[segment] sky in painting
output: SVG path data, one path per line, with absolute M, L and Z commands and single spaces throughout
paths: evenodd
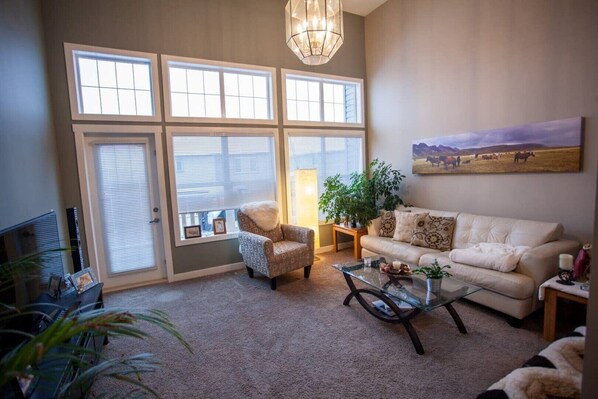
M 530 124 L 507 128 L 495 129 L 485 131 L 464 133 L 455 135 L 413 140 L 414 144 L 424 143 L 429 146 L 436 145 L 441 145 L 460 148 L 459 149 L 484 147 L 496 145 L 510 145 L 534 143 L 544 145 L 548 147 L 580 146 L 581 142 L 581 118 L 570 118 L 561 120 Z

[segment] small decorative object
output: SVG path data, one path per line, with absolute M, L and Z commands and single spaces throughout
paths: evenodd
M 225 234 L 226 234 L 226 220 L 223 218 L 214 218 L 213 221 L 213 227 L 214 235 Z
M 62 276 L 55 274 L 51 274 L 49 279 L 47 293 L 53 298 L 58 299 L 60 296 L 61 292 L 61 288 Z
M 96 285 L 97 281 L 95 277 L 91 268 L 86 268 L 70 276 L 70 279 L 78 294 L 80 294 L 86 291 Z
M 422 274 L 426 275 L 427 288 L 430 292 L 434 293 L 438 293 L 441 289 L 442 278 L 446 276 L 448 277 L 452 276 L 449 272 L 444 270 L 446 268 L 451 268 L 451 266 L 449 265 L 440 266 L 437 259 L 435 259 L 430 266 L 425 266 L 415 269 L 412 273 L 418 274 Z
M 372 264 L 372 260 L 371 257 L 363 257 L 364 268 L 371 268 Z
M 184 229 L 184 233 L 185 239 L 187 239 L 201 237 L 201 226 L 199 225 L 193 225 L 191 226 L 185 226 Z
M 564 285 L 573 285 L 572 281 L 573 256 L 569 254 L 559 254 L 559 270 L 558 275 L 559 279 L 557 282 Z
M 590 263 L 590 256 L 589 252 L 593 246 L 588 243 L 583 246 L 580 250 L 575 260 L 573 270 L 572 276 L 574 280 L 579 281 L 585 278 L 586 272 L 588 267 Z

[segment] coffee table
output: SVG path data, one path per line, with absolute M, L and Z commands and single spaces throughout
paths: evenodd
M 351 292 L 347 296 L 342 303 L 347 307 L 354 297 L 362 307 L 376 318 L 385 322 L 396 324 L 402 324 L 409 335 L 417 353 L 423 356 L 424 350 L 416 331 L 409 321 L 422 312 L 428 312 L 440 307 L 446 308 L 462 334 L 466 335 L 467 331 L 457 311 L 453 308 L 452 303 L 461 298 L 480 290 L 482 288 L 448 277 L 443 278 L 441 290 L 437 295 L 426 290 L 426 276 L 414 275 L 406 276 L 389 274 L 381 272 L 378 267 L 378 260 L 374 260 L 371 267 L 364 267 L 363 260 L 342 264 L 336 264 L 332 267 L 342 272 Z M 370 287 L 364 288 L 356 288 L 354 279 L 362 282 Z M 368 295 L 375 297 L 377 301 L 369 301 L 363 296 Z

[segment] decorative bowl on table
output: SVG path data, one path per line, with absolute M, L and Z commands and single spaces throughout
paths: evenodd
M 396 261 L 391 263 L 381 262 L 379 266 L 381 272 L 391 275 L 399 275 L 408 276 L 412 274 L 411 269 L 409 265 L 401 262 Z

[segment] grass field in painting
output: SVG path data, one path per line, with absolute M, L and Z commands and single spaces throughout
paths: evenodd
M 534 150 L 535 157 L 529 157 L 526 162 L 520 160 L 518 163 L 513 162 L 516 151 L 508 153 L 501 154 L 499 160 L 483 160 L 481 154 L 476 159 L 474 155 L 461 155 L 461 165 L 455 168 L 450 164 L 446 170 L 443 164 L 433 166 L 430 162 L 426 162 L 426 158 L 418 158 L 413 161 L 412 170 L 413 174 L 477 174 L 500 173 L 532 173 L 555 172 L 576 172 L 580 171 L 580 161 L 581 151 L 580 147 L 568 147 L 564 148 L 554 148 Z

